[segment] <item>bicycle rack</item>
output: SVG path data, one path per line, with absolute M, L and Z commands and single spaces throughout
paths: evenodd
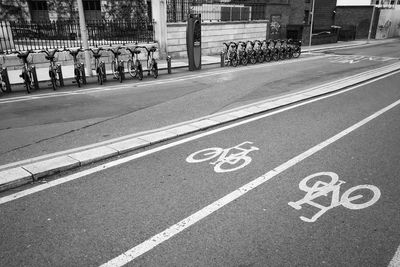
M 60 85 L 60 87 L 64 87 L 64 83 L 62 71 L 61 64 L 57 64 L 57 70 L 56 70 L 58 74 Z
M 11 86 L 9 80 L 7 69 L 7 67 L 6 67 L 2 69 L 1 74 L 2 79 L 4 82 L 6 86 L 6 92 L 10 93 L 11 91 Z
M 34 82 L 35 91 L 36 90 L 38 90 L 39 89 L 39 85 L 38 81 L 37 74 L 35 66 L 31 66 L 31 70 Z

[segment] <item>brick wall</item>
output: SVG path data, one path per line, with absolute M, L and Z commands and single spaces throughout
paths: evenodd
M 336 1 L 338 0 L 315 0 L 315 9 L 314 24 L 313 28 L 316 30 L 312 32 L 314 32 L 319 30 L 330 29 L 331 26 L 334 25 L 334 11 L 336 7 Z
M 254 21 L 252 22 L 229 22 L 207 23 L 202 23 L 201 27 L 202 29 L 202 55 L 214 55 L 221 52 L 223 42 L 236 41 L 257 40 L 264 40 L 266 37 L 267 21 Z M 167 45 L 168 53 L 171 57 L 176 58 L 187 57 L 186 44 L 186 23 L 170 23 L 167 27 Z
M 335 25 L 341 26 L 348 25 L 352 25 L 356 27 L 356 38 L 360 39 L 363 38 L 367 38 L 369 30 L 370 22 L 373 10 L 373 6 L 339 6 L 336 8 Z M 375 36 L 376 28 L 376 23 L 374 23 L 373 30 L 371 36 Z M 379 15 L 379 9 L 376 9 L 375 16 L 375 20 L 376 22 Z

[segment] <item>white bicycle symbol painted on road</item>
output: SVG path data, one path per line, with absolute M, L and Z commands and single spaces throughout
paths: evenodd
M 341 197 L 339 196 L 340 192 L 340 186 L 346 182 L 339 180 L 338 174 L 331 172 L 319 172 L 306 177 L 299 184 L 299 188 L 307 193 L 303 198 L 296 202 L 288 202 L 289 205 L 297 210 L 301 209 L 303 204 L 307 204 L 320 209 L 315 215 L 309 218 L 300 215 L 300 219 L 306 222 L 314 222 L 327 211 L 333 208 L 341 205 L 352 210 L 362 209 L 370 206 L 377 202 L 381 194 L 380 190 L 376 186 L 370 185 L 360 185 L 352 187 L 343 193 Z M 322 197 L 326 197 L 332 192 L 332 198 L 329 206 L 325 206 L 314 201 L 317 198 Z M 319 179 L 324 176 L 329 176 L 332 180 L 329 182 L 324 182 Z M 352 192 L 356 195 L 351 196 Z M 361 199 L 363 201 L 355 201 Z
M 260 149 L 252 145 L 247 149 L 241 146 L 248 144 L 254 144 L 251 142 L 247 141 L 240 144 L 230 148 L 225 149 L 218 147 L 207 148 L 193 153 L 186 158 L 187 163 L 197 163 L 206 161 L 218 157 L 215 161 L 209 163 L 214 165 L 214 171 L 218 173 L 235 171 L 248 165 L 253 159 L 246 154 Z

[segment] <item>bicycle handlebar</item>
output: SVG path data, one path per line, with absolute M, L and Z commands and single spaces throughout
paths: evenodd
M 108 48 L 107 51 L 111 51 L 114 55 L 115 56 L 121 55 L 121 52 L 119 50 L 123 48 L 121 46 L 117 46 L 119 47 L 116 47 L 116 50 L 114 50 L 115 48 Z
M 133 49 L 133 50 L 129 47 L 124 48 L 132 54 L 135 54 L 135 51 L 141 51 L 136 48 L 140 48 L 140 46 L 135 46 Z

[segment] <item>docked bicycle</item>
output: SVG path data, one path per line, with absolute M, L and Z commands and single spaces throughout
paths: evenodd
M 154 52 L 156 51 L 156 47 L 154 46 L 148 48 L 145 46 L 143 46 L 139 48 L 144 48 L 147 52 L 147 66 L 148 76 L 152 75 L 155 78 L 159 77 L 158 76 L 158 63 L 157 63 L 155 58 L 154 57 Z
M 24 85 L 27 91 L 27 93 L 31 93 L 32 90 L 36 90 L 39 89 L 38 81 L 36 73 L 35 67 L 30 65 L 30 63 L 28 59 L 29 54 L 33 53 L 32 49 L 27 51 L 23 51 L 23 52 L 19 51 L 15 52 L 17 56 L 23 63 L 22 74 L 21 72 L 20 76 L 24 81 Z
M 49 75 L 51 83 L 53 90 L 55 90 L 59 87 L 60 87 L 64 86 L 63 77 L 61 68 L 61 64 L 56 64 L 55 59 L 55 54 L 60 51 L 57 49 L 53 49 L 51 50 L 42 50 L 41 52 L 45 53 L 46 54 L 45 58 L 50 61 L 49 66 Z
M 65 51 L 68 51 L 73 58 L 74 64 L 74 77 L 76 84 L 77 82 L 78 87 L 81 87 L 81 84 L 86 84 L 86 76 L 85 71 L 84 64 L 80 62 L 77 58 L 78 54 L 83 51 L 81 48 L 77 48 L 79 49 L 65 49 Z
M 119 46 L 115 48 L 109 48 L 108 51 L 111 51 L 113 55 L 113 59 L 111 63 L 111 68 L 114 78 L 115 79 L 119 80 L 121 82 L 121 84 L 125 77 L 124 76 L 124 64 L 123 60 L 119 60 L 119 56 L 121 55 L 121 51 L 120 50 L 122 47 Z
M 100 85 L 102 85 L 106 80 L 106 74 L 105 63 L 104 61 L 100 61 L 101 55 L 102 57 L 101 50 L 102 52 L 103 48 L 96 48 L 94 49 L 90 48 L 89 50 L 91 51 L 95 60 L 95 68 L 97 76 L 97 80 Z
M 130 52 L 131 55 L 128 61 L 127 62 L 127 68 L 129 73 L 132 78 L 137 78 L 140 80 L 144 79 L 143 78 L 143 70 L 141 62 L 139 59 L 139 55 L 141 52 L 142 51 L 137 48 L 140 48 L 136 46 L 133 49 L 128 47 L 125 49 Z

